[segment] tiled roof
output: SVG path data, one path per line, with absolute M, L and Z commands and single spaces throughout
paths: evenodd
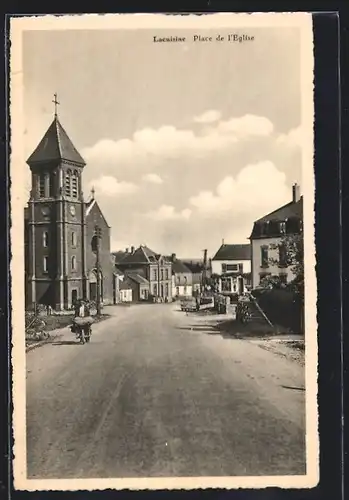
M 114 272 L 114 273 L 120 276 L 123 276 L 124 274 L 124 272 L 117 267 L 115 265 Z
M 181 260 L 177 259 L 172 262 L 172 271 L 174 274 L 178 274 L 182 273 L 184 274 L 191 273 L 191 271 Z
M 202 273 L 204 265 L 203 266 L 203 261 L 198 259 L 186 260 L 188 259 L 181 259 L 181 260 L 188 269 L 193 273 Z
M 250 244 L 222 244 L 221 246 L 215 255 L 212 260 L 214 261 L 221 260 L 235 260 L 233 261 L 250 260 L 251 258 L 251 249 Z
M 128 254 L 126 252 L 122 251 L 121 251 L 112 252 L 112 253 L 115 259 L 115 262 L 116 264 L 121 263 Z
M 284 221 L 288 218 L 293 217 L 298 217 L 302 218 L 303 214 L 303 196 L 296 202 L 291 202 L 264 216 L 256 221 L 257 223 L 261 222 L 276 221 Z
M 136 273 L 127 273 L 127 278 L 131 279 L 137 283 L 141 285 L 149 285 L 149 281 L 142 276 Z
M 294 234 L 300 232 L 303 218 L 303 196 L 296 202 L 293 201 L 266 215 L 257 220 L 254 224 L 250 238 L 251 239 L 256 239 L 264 237 L 270 237 L 279 236 L 279 222 L 286 222 L 286 234 Z
M 153 262 L 157 262 L 160 256 L 146 246 L 142 245 L 136 249 L 133 253 L 129 252 L 130 253 L 125 253 L 125 257 L 122 261 L 123 264 L 130 263 L 144 264 L 148 264 Z
M 26 162 L 31 165 L 55 161 L 61 161 L 65 160 L 84 167 L 85 162 L 71 141 L 57 117 L 56 116 L 37 147 Z

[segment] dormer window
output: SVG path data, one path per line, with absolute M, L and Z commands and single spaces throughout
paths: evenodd
M 279 229 L 281 234 L 285 234 L 286 232 L 286 221 L 283 221 L 279 223 Z

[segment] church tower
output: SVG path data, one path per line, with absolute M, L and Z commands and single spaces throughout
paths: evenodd
M 82 176 L 85 162 L 76 149 L 59 121 L 57 113 L 57 94 L 54 95 L 55 112 L 53 121 L 38 146 L 27 160 L 32 176 L 30 197 L 27 210 L 27 301 L 32 304 L 45 304 L 59 310 L 70 308 L 76 298 L 86 297 L 87 292 L 86 259 L 86 206 L 84 202 L 82 190 Z

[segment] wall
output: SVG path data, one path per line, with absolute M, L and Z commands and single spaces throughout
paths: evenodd
M 120 290 L 120 302 L 132 302 L 132 290 L 130 289 L 122 290 Z
M 182 279 L 178 280 L 178 277 L 181 277 L 181 274 L 174 274 L 172 277 L 172 297 L 191 297 L 193 293 L 193 287 L 192 283 L 191 274 L 190 275 L 190 279 L 187 280 L 187 284 L 183 284 L 185 283 L 184 279 Z
M 110 250 L 110 230 L 96 201 L 86 216 L 87 238 L 86 258 L 87 266 L 87 272 L 95 269 L 96 263 L 96 256 L 91 247 L 91 243 L 95 230 L 96 223 L 101 229 L 102 233 L 102 237 L 100 241 L 100 263 L 103 276 L 103 304 L 113 304 L 113 279 L 114 266 L 112 256 Z
M 242 264 L 243 266 L 243 273 L 250 273 L 251 271 L 251 260 L 212 260 L 212 274 L 222 275 L 222 264 Z
M 252 240 L 252 288 L 257 287 L 260 283 L 260 273 L 269 273 L 272 275 L 286 274 L 288 282 L 292 280 L 294 276 L 292 272 L 289 268 L 280 267 L 276 264 L 272 266 L 269 261 L 268 267 L 261 267 L 261 247 L 265 245 L 269 247 L 269 252 L 269 259 L 278 259 L 279 254 L 278 249 L 274 249 L 270 248 L 271 246 L 275 245 L 280 244 L 281 238 L 265 238 Z

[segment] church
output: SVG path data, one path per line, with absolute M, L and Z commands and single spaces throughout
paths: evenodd
M 57 110 L 57 100 L 55 94 L 55 112 L 54 119 L 37 147 L 27 160 L 31 173 L 31 192 L 24 216 L 25 238 L 25 290 L 26 308 L 30 309 L 37 305 L 51 306 L 55 310 L 69 310 L 77 298 L 84 298 L 95 301 L 97 296 L 97 266 L 100 274 L 100 294 L 102 304 L 116 303 L 116 277 L 113 258 L 110 251 L 110 228 L 98 204 L 93 189 L 88 200 L 84 200 L 82 188 L 82 179 L 86 163 L 75 147 L 58 119 Z M 96 234 L 99 234 L 99 266 L 96 257 Z

